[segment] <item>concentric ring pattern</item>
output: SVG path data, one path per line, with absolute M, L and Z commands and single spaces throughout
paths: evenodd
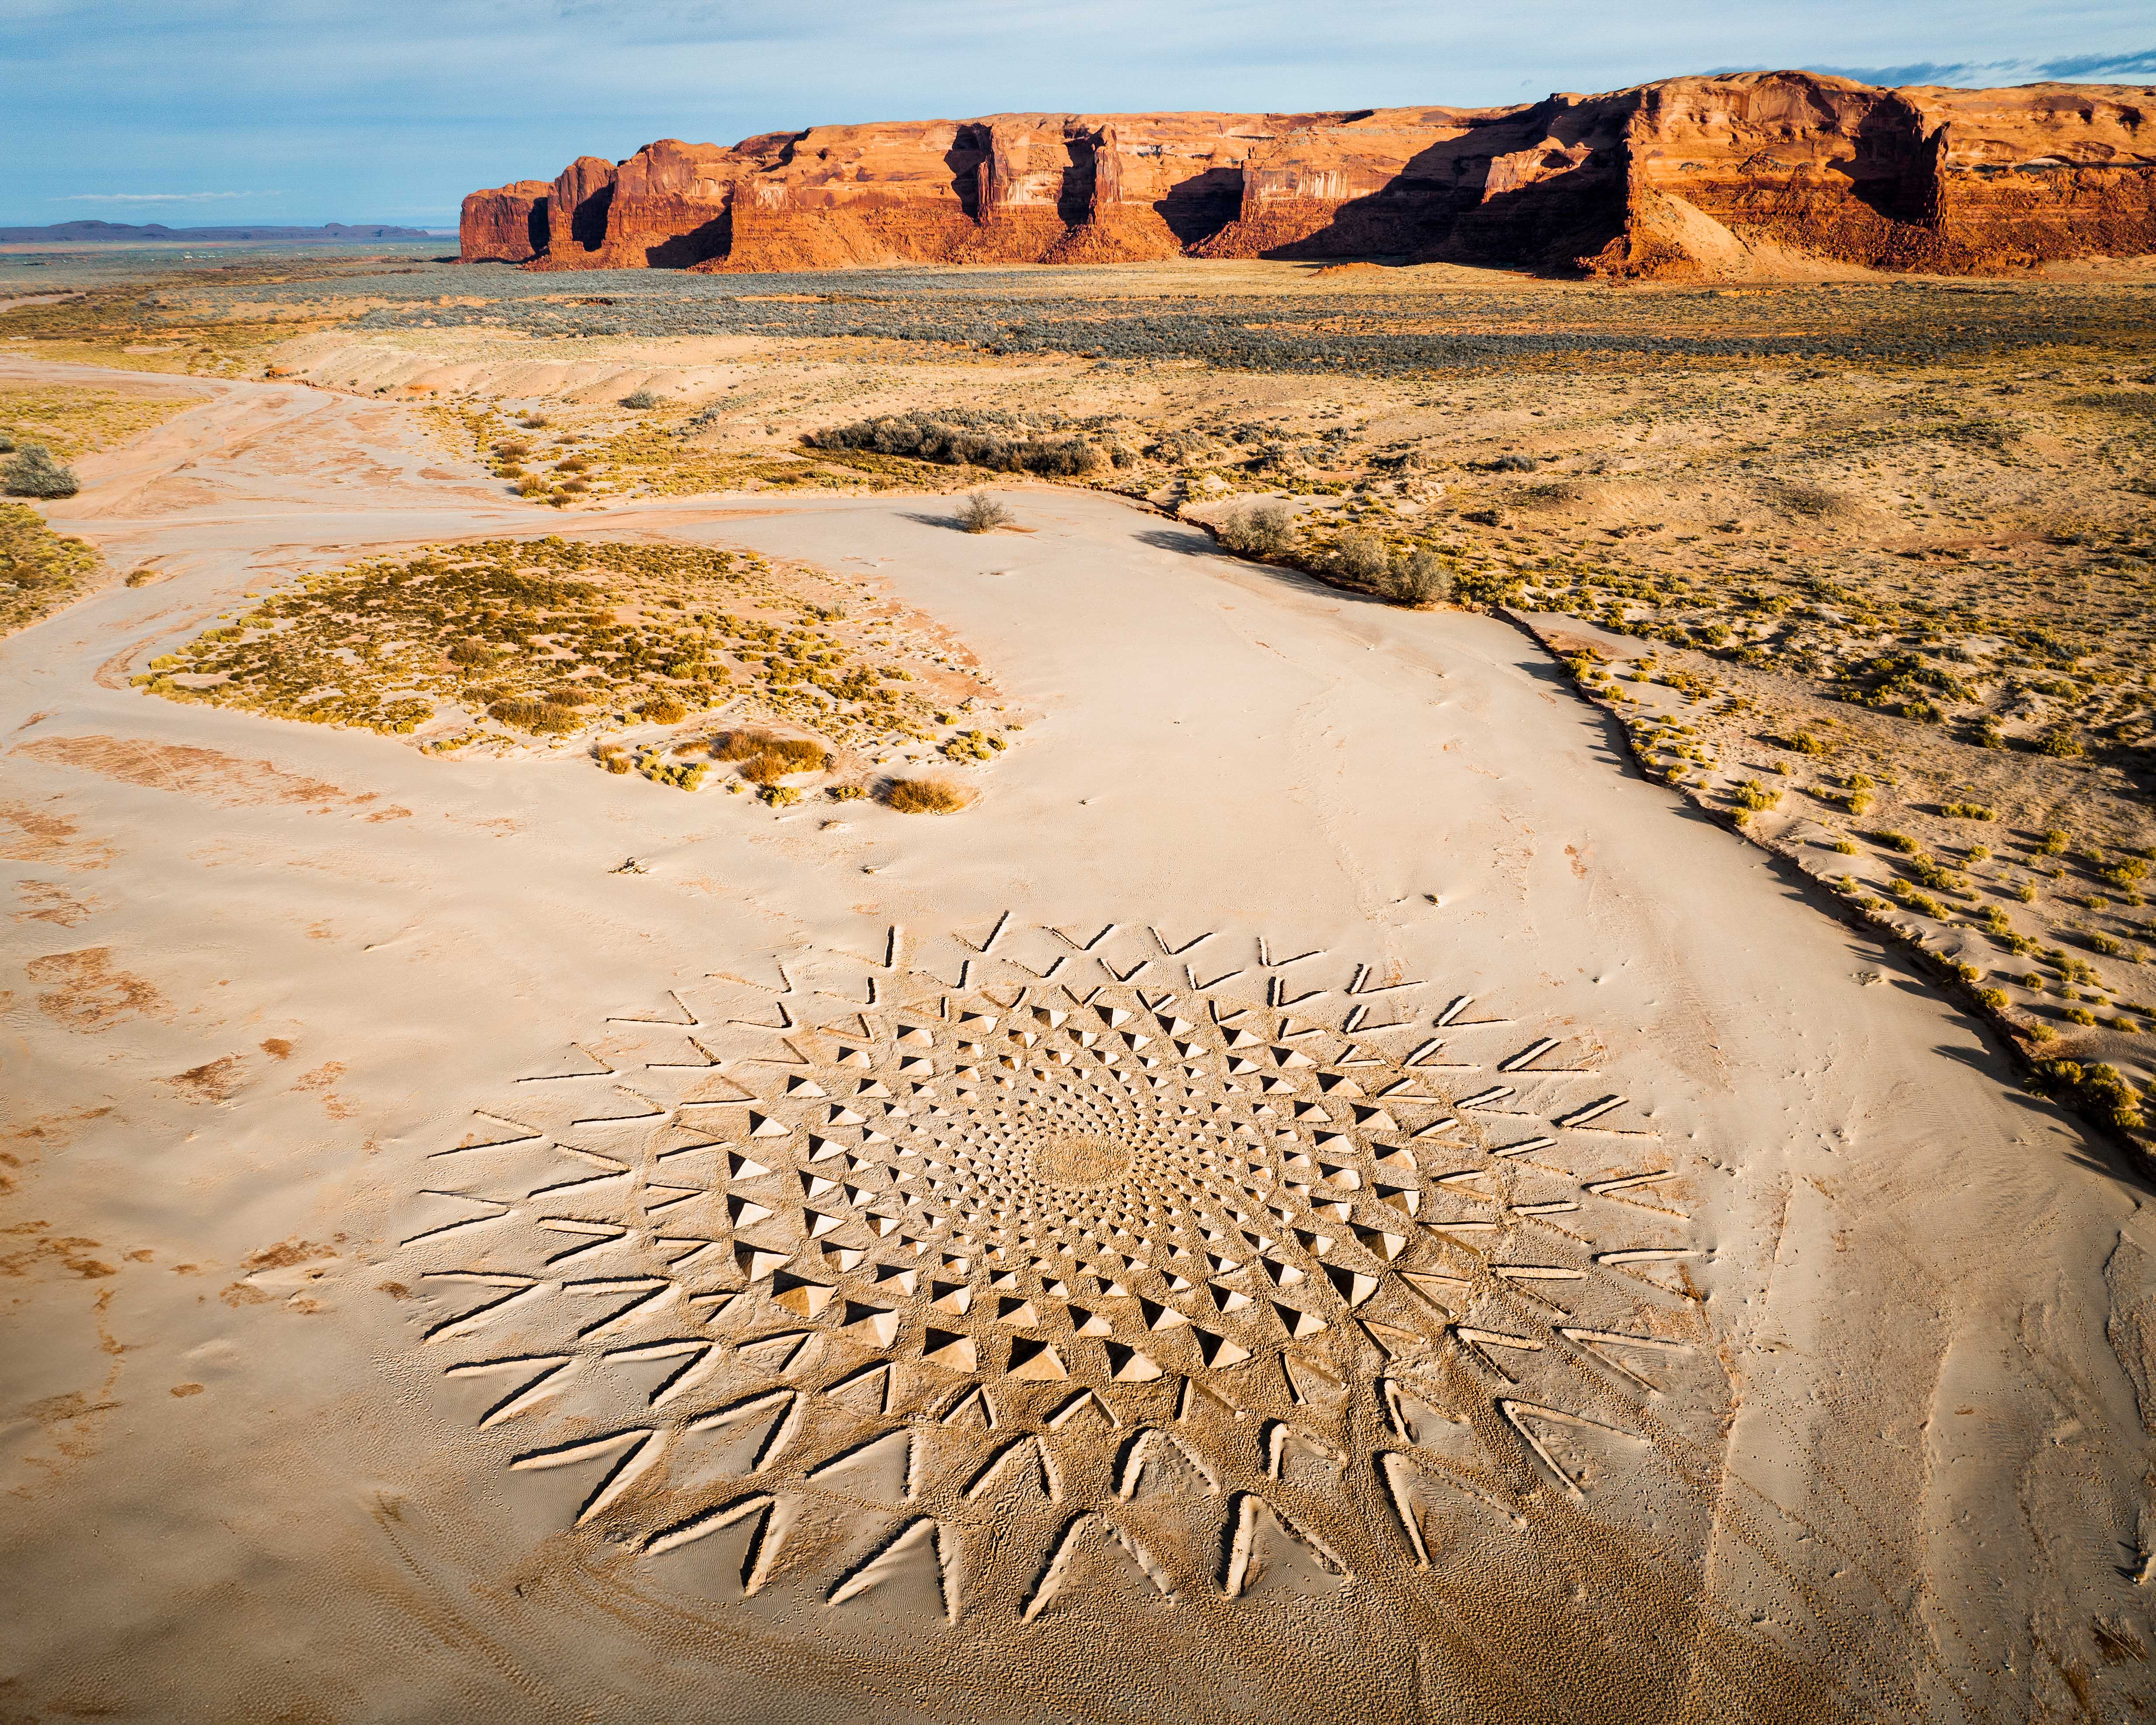
M 895 928 L 881 962 L 813 953 L 756 981 L 719 975 L 649 1018 L 613 1019 L 561 1070 L 521 1080 L 462 1142 L 436 1153 L 404 1252 L 425 1302 L 422 1344 L 512 1475 L 579 1531 L 633 1549 L 675 1584 L 742 1598 L 772 1589 L 941 1619 L 1005 1610 L 1027 1622 L 1100 1586 L 1231 1601 L 1275 1586 L 1322 1596 L 1382 1575 L 1405 1586 L 1440 1562 L 1449 1504 L 1514 1517 L 1537 1502 L 1635 1514 L 1665 1467 L 1712 1442 L 1722 1384 L 1702 1338 L 1682 1173 L 1610 1078 L 1594 1039 L 1322 952 L 1278 952 L 1264 940 L 1108 927 L 1085 940 L 1004 920 L 983 938 L 913 953 Z

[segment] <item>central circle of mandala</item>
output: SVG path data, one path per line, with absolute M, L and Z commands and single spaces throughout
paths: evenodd
M 1033 1159 L 1036 1177 L 1049 1183 L 1066 1187 L 1087 1188 L 1106 1184 L 1127 1173 L 1132 1163 L 1128 1152 L 1106 1139 L 1091 1134 L 1059 1137 L 1045 1147 Z

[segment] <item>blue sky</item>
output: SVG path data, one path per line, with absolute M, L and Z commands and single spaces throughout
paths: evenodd
M 2143 3 L 2011 4 L 2001 0 L 1794 0 L 1771 8 L 1689 0 L 1635 8 L 1530 6 L 1511 0 L 1060 0 L 1053 6 L 1006 7 L 988 0 L 0 0 L 0 158 L 7 162 L 0 224 L 90 218 L 177 225 L 339 219 L 448 224 L 465 190 L 523 177 L 548 177 L 580 152 L 619 157 L 659 136 L 729 142 L 755 132 L 819 122 L 969 116 L 1000 110 L 1282 110 L 1435 102 L 1477 105 L 1530 100 L 1554 90 L 1604 90 L 1681 72 L 1801 65 L 1890 82 L 2018 83 L 2044 77 L 2156 83 L 2156 20 Z

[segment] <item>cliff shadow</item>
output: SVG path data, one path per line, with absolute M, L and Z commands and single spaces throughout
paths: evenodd
M 614 195 L 615 187 L 610 183 L 576 206 L 571 213 L 568 237 L 571 243 L 588 253 L 599 250 L 605 243 L 608 216 Z
M 1505 264 L 1540 269 L 1574 270 L 1579 259 L 1599 253 L 1624 232 L 1626 218 L 1625 186 L 1613 152 L 1597 152 L 1578 165 L 1481 199 L 1452 223 L 1448 233 L 1422 256 L 1434 261 Z
M 989 139 L 986 128 L 970 125 L 958 127 L 951 146 L 944 154 L 944 162 L 950 173 L 950 187 L 967 218 L 978 222 L 981 197 L 981 167 L 990 155 Z
M 1876 104 L 1859 123 L 1855 134 L 1855 153 L 1845 168 L 1849 194 L 1886 221 L 1912 226 L 1928 226 L 1936 220 L 1938 207 L 1937 155 L 1923 132 L 1921 116 L 1914 110 L 1896 102 Z
M 1062 170 L 1058 192 L 1057 216 L 1069 229 L 1087 220 L 1092 209 L 1096 172 L 1096 146 L 1091 138 L 1075 136 L 1064 140 L 1070 162 Z
M 1189 249 L 1215 235 L 1240 218 L 1242 198 L 1242 170 L 1238 167 L 1216 167 L 1173 184 L 1164 196 L 1150 205 L 1180 245 Z
M 649 268 L 682 269 L 708 259 L 726 258 L 732 251 L 732 214 L 731 203 L 718 216 L 685 233 L 671 235 L 645 249 L 645 262 Z
M 1317 261 L 1353 257 L 1425 258 L 1446 242 L 1457 223 L 1480 205 L 1493 158 L 1493 143 L 1501 142 L 1479 130 L 1431 143 L 1408 158 L 1395 174 L 1374 193 L 1340 203 L 1320 227 L 1262 251 L 1260 256 L 1282 261 Z

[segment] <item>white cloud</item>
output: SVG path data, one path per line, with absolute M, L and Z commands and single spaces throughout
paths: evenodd
M 281 197 L 282 193 L 259 191 L 212 191 L 187 193 L 68 194 L 54 198 L 54 202 L 89 202 L 116 203 L 201 203 L 219 200 Z

